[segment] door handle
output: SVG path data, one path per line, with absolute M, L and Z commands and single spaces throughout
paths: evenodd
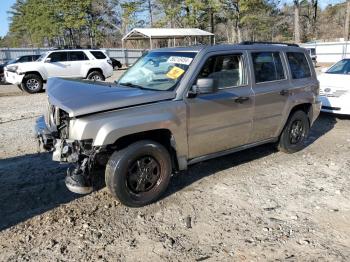
M 241 103 L 240 104 L 244 102 L 249 100 L 249 97 L 237 97 L 233 100 L 237 103 Z
M 280 91 L 280 95 L 285 96 L 289 95 L 290 94 L 289 90 L 284 89 Z

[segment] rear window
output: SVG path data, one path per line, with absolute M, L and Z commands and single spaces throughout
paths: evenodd
M 254 68 L 255 79 L 256 83 L 259 83 L 272 81 L 281 80 L 285 79 L 285 76 L 280 54 L 279 52 L 255 52 L 257 53 L 252 53 L 253 64 Z
M 287 52 L 287 57 L 289 64 L 293 80 L 294 79 L 298 79 L 307 78 L 311 76 L 311 73 L 310 68 L 308 62 L 304 53 L 298 52 Z
M 104 53 L 100 51 L 90 51 L 91 54 L 97 59 L 105 59 L 106 57 Z

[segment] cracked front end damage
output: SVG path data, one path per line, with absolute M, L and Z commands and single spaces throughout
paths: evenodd
M 55 108 L 45 117 L 41 117 L 37 119 L 35 127 L 35 136 L 37 139 L 40 149 L 42 148 L 47 151 L 52 151 L 52 161 L 64 162 L 73 164 L 67 169 L 66 185 L 70 191 L 81 194 L 91 193 L 92 189 L 92 171 L 96 163 L 103 165 L 105 164 L 104 149 L 103 147 L 93 147 L 93 139 L 80 140 L 82 141 L 69 139 L 68 129 L 69 125 L 69 119 L 65 113 Z M 98 157 L 100 153 L 102 157 Z

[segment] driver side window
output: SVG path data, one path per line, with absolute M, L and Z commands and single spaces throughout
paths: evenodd
M 51 58 L 51 62 L 63 62 L 67 61 L 67 54 L 69 53 L 65 52 L 53 52 L 55 53 L 51 53 L 48 58 Z
M 216 88 L 220 89 L 232 87 L 236 87 L 243 86 L 247 84 L 245 71 L 242 54 L 232 54 L 228 55 L 223 55 L 213 56 L 208 58 L 206 62 L 202 68 L 197 78 L 211 78 L 214 80 L 214 84 Z

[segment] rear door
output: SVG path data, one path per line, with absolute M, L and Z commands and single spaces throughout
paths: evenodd
M 69 52 L 68 53 L 68 60 L 70 63 L 70 71 L 71 77 L 86 77 L 82 75 L 82 67 L 87 61 L 87 65 L 89 60 L 88 58 L 83 51 L 71 51 Z
M 188 120 L 188 131 L 189 157 L 193 158 L 210 154 L 222 151 L 246 144 L 248 140 L 252 125 L 253 105 L 253 93 L 248 76 L 247 59 L 245 52 L 230 52 L 230 53 L 211 55 L 210 54 L 206 57 L 204 65 L 202 65 L 199 73 L 195 78 L 212 78 L 219 91 L 209 94 L 200 94 L 194 97 L 186 99 L 189 117 Z
M 275 137 L 278 130 L 283 120 L 284 113 L 286 106 L 290 84 L 287 76 L 286 63 L 284 53 L 276 50 L 277 51 L 251 51 L 250 55 L 252 67 L 253 90 L 255 94 L 255 108 L 253 122 L 253 131 L 250 138 L 250 142 L 254 142 L 261 141 Z

